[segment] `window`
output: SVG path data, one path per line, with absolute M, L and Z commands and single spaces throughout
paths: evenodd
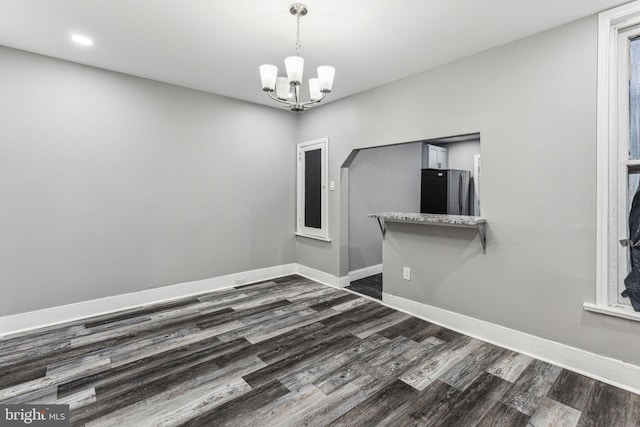
M 328 138 L 327 138 L 297 144 L 297 220 L 296 235 L 322 240 L 329 241 L 328 228 L 328 200 L 327 185 L 328 173 L 327 169 L 328 157 Z
M 597 227 L 596 304 L 585 303 L 585 309 L 640 321 L 640 313 L 633 312 L 628 299 L 620 295 L 625 288 L 624 279 L 629 271 L 629 252 L 627 247 L 621 245 L 619 241 L 628 237 L 628 219 L 631 203 L 640 181 L 640 1 L 601 13 L 599 17 L 598 51 L 597 162 Z

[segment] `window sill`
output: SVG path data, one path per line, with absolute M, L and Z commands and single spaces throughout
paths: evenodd
M 295 236 L 303 237 L 326 242 L 331 242 L 331 239 L 318 236 L 308 235 L 309 234 L 304 234 L 297 232 L 293 234 L 297 235 Z
M 583 305 L 584 309 L 591 312 L 613 316 L 626 319 L 640 322 L 640 312 L 636 312 L 631 308 L 626 308 L 611 306 L 607 307 L 585 302 Z

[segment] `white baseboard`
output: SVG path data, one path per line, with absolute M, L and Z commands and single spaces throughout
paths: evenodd
M 339 286 L 340 288 L 344 288 L 350 285 L 350 279 L 348 275 L 346 276 L 339 277 Z
M 86 318 L 118 311 L 200 294 L 250 283 L 258 282 L 297 273 L 298 265 L 293 263 L 283 265 L 247 271 L 206 279 L 188 282 L 86 301 L 18 314 L 0 317 L 0 337 L 30 330 L 37 329 Z
M 355 270 L 349 272 L 349 280 L 352 281 L 358 280 L 378 274 L 381 274 L 383 270 L 383 264 L 375 265 Z
M 343 287 L 348 286 L 349 280 L 348 276 L 338 277 L 325 272 L 308 267 L 301 264 L 297 264 L 297 274 L 320 283 L 328 285 L 334 287 Z
M 446 310 L 393 295 L 383 292 L 383 302 L 388 306 L 470 336 L 553 364 L 632 392 L 640 394 L 640 367 L 615 359 L 603 356 L 553 341 Z

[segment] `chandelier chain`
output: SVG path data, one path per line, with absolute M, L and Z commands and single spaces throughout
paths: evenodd
M 301 48 L 300 39 L 300 14 L 297 14 L 297 22 L 296 41 L 296 56 L 300 56 L 300 46 Z

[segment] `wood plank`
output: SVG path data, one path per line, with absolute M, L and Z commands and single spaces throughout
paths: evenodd
M 259 408 L 246 408 L 244 413 L 227 422 L 227 426 L 231 427 L 235 426 L 239 427 L 256 426 L 275 426 L 280 427 L 295 426 L 299 426 L 300 420 L 303 414 L 322 404 L 324 397 L 322 393 L 312 385 L 308 384 L 299 389 L 293 390 L 289 393 Z
M 287 283 L 292 282 L 296 283 L 303 282 L 312 282 L 312 280 L 304 277 L 297 274 L 293 274 L 285 276 L 273 279 L 274 282 L 279 283 Z
M 577 425 L 581 427 L 612 426 L 640 426 L 640 418 L 635 417 L 638 413 L 638 405 L 640 405 L 640 399 L 637 395 L 604 383 L 596 382 L 594 389 L 579 420 Z
M 248 342 L 243 339 L 226 343 L 222 343 L 214 337 L 194 342 L 165 352 L 135 360 L 125 364 L 117 366 L 110 365 L 104 369 L 91 375 L 85 376 L 58 385 L 58 397 L 61 398 L 90 386 L 103 390 L 117 387 L 117 383 L 126 385 L 134 382 L 139 385 L 140 377 L 147 377 L 154 372 L 159 372 L 158 376 L 167 375 L 174 368 L 181 368 L 210 359 L 217 357 L 234 349 L 249 346 Z
M 294 322 L 284 321 L 271 323 L 269 327 L 265 324 L 244 335 L 247 340 L 253 343 L 257 343 L 272 338 L 276 336 L 307 325 L 318 322 L 330 317 L 334 316 L 337 312 L 331 309 L 328 309 L 323 311 L 302 315 L 296 318 Z
M 485 369 L 503 355 L 506 350 L 500 348 L 488 343 L 482 342 L 478 349 L 465 357 L 439 377 L 440 380 L 454 387 L 464 391 L 468 387 L 485 371 Z
M 326 352 L 312 364 L 306 364 L 301 366 L 295 370 L 279 377 L 281 382 L 290 389 L 301 388 L 304 384 L 315 383 L 317 379 L 337 370 L 343 370 L 348 365 L 350 366 L 354 364 L 359 365 L 363 363 L 361 356 L 370 354 L 379 348 L 385 346 L 390 342 L 386 338 L 374 335 L 366 339 L 355 342 L 338 353 L 332 352 Z M 319 387 L 325 394 L 329 394 L 320 387 Z
M 515 382 L 534 359 L 531 357 L 511 351 L 507 351 L 504 355 L 487 368 L 487 372 L 499 377 L 510 382 Z
M 452 342 L 460 339 L 463 335 L 458 332 L 452 330 L 436 324 L 431 324 L 426 328 L 425 333 L 428 336 L 432 336 L 440 339 L 446 342 Z
M 343 296 L 345 292 L 337 289 L 331 288 L 325 288 L 303 294 L 291 296 L 287 296 L 287 301 L 298 303 L 310 305 L 311 304 L 316 304 L 332 300 L 339 297 Z
M 46 366 L 35 366 L 37 367 L 20 368 L 16 368 L 4 371 L 0 377 L 0 389 L 6 388 L 36 379 L 43 378 L 46 374 Z
M 382 388 L 347 412 L 332 422 L 331 425 L 337 427 L 341 426 L 348 427 L 359 425 L 372 425 L 385 416 L 390 411 L 395 409 L 402 404 L 415 397 L 418 391 L 400 380 L 396 380 Z
M 356 323 L 364 322 L 374 318 L 382 317 L 395 312 L 394 310 L 371 301 L 367 299 L 367 302 L 351 309 L 345 311 L 341 311 L 334 308 L 332 309 L 340 313 L 320 322 L 326 326 L 339 325 L 350 326 Z
M 119 312 L 91 319 L 83 324 L 84 326 L 89 329 L 94 327 L 129 319 L 137 317 L 145 317 L 149 314 L 172 310 L 179 307 L 183 307 L 192 306 L 196 300 L 195 298 L 188 298 L 169 302 L 150 305 L 145 307 L 141 307 L 137 309 L 128 310 L 125 312 Z
M 86 388 L 67 395 L 61 398 L 54 392 L 51 396 L 41 399 L 30 403 L 55 404 L 61 404 L 70 405 L 70 411 L 95 402 L 96 398 L 95 388 L 91 387 L 90 388 Z
M 45 402 L 55 399 L 56 395 L 56 386 L 55 381 L 46 377 L 42 379 L 35 380 L 35 386 L 30 386 L 31 382 L 21 384 L 20 392 L 12 395 L 8 398 L 4 394 L 0 400 L 0 404 L 17 404 L 15 405 L 37 402 Z M 5 390 L 12 390 L 10 388 Z
M 230 308 L 224 308 L 224 315 L 214 316 L 211 318 L 196 321 L 196 325 L 202 329 L 210 328 L 215 326 L 233 321 L 238 321 L 244 325 L 253 324 L 252 319 L 261 318 L 274 316 L 292 313 L 299 309 L 303 309 L 305 307 L 291 307 L 292 305 L 289 301 L 283 300 L 279 300 L 264 305 L 252 307 L 242 310 L 238 310 Z
M 469 337 L 464 337 L 439 347 L 437 352 L 429 357 L 423 359 L 419 365 L 411 371 L 403 375 L 401 379 L 408 384 L 419 390 L 423 390 L 425 388 L 466 356 L 480 347 L 483 342 Z
M 156 346 L 146 346 L 139 351 L 133 344 L 130 348 L 132 350 L 127 353 L 122 353 L 122 349 L 115 348 L 111 351 L 114 353 L 111 357 L 112 362 L 111 367 L 119 366 L 142 358 L 148 357 L 170 351 L 177 348 L 199 341 L 214 337 L 220 334 L 239 327 L 239 322 L 231 322 L 216 327 L 203 330 L 197 328 L 193 329 L 190 334 L 176 337 L 170 340 L 164 341 Z
M 529 422 L 532 426 L 553 426 L 572 427 L 576 426 L 581 415 L 581 412 L 571 407 L 551 399 L 545 397 L 540 401 Z
M 269 304 L 271 307 L 263 309 L 254 308 L 255 312 L 246 314 L 242 311 L 238 312 L 239 319 L 243 324 L 248 325 L 270 322 L 275 318 L 283 315 L 290 314 L 300 315 L 311 314 L 317 311 L 303 304 L 293 303 L 287 300 L 283 300 L 275 303 Z
M 352 380 L 348 378 L 349 382 L 332 386 L 326 399 L 321 407 L 315 408 L 302 421 L 303 425 L 327 425 L 331 422 L 363 401 L 386 385 L 396 380 L 399 376 L 419 363 L 421 354 L 430 352 L 434 346 L 444 344 L 441 340 L 432 337 L 427 341 L 416 344 L 385 362 L 380 361 L 370 364 L 370 369 L 366 369 L 366 374 Z M 335 373 L 340 374 L 345 369 L 341 369 Z M 392 417 L 394 425 L 397 420 Z M 380 425 L 388 425 L 384 423 Z
M 387 341 L 371 351 L 361 353 L 360 355 L 342 366 L 339 366 L 316 378 L 313 382 L 317 387 L 327 395 L 332 393 L 337 389 L 365 374 L 372 371 L 390 360 L 395 360 L 399 356 L 408 352 L 413 356 L 427 350 L 416 343 L 401 336 L 389 341 L 383 337 L 378 337 L 375 339 Z M 397 366 L 401 365 L 401 361 L 397 361 Z
M 247 409 L 254 410 L 258 409 L 291 392 L 277 380 L 273 380 L 265 384 L 209 410 L 195 417 L 190 419 L 181 426 L 186 427 L 190 427 L 220 425 L 226 425 L 233 424 L 239 417 L 239 415 L 245 413 Z
M 390 339 L 396 338 L 398 336 L 403 336 L 417 342 L 424 340 L 431 335 L 425 333 L 428 327 L 433 324 L 424 320 L 415 317 L 411 317 L 403 321 L 378 332 L 381 335 Z
M 475 426 L 481 418 L 491 410 L 496 402 L 505 394 L 512 384 L 502 379 L 485 372 L 472 383 L 465 391 L 461 393 L 458 399 L 449 405 L 449 412 L 443 417 L 433 421 L 433 426 L 455 426 L 459 427 L 468 426 Z
M 327 299 L 308 306 L 315 310 L 322 310 L 334 307 L 335 306 L 340 305 L 355 299 L 360 298 L 356 295 L 349 293 L 344 292 L 340 292 L 339 296 L 337 298 Z
M 314 291 L 323 289 L 322 285 L 316 284 L 314 285 L 310 285 L 306 287 L 278 289 L 267 293 L 262 293 L 254 296 L 254 297 L 242 302 L 236 303 L 231 306 L 234 310 L 240 310 L 250 308 L 277 301 L 294 297 L 294 296 L 306 294 Z
M 224 403 L 250 390 L 249 386 L 239 378 L 232 378 L 214 385 L 207 383 L 188 389 L 184 389 L 177 393 L 175 390 L 170 390 L 150 399 L 108 414 L 86 423 L 87 427 L 109 426 L 120 425 L 141 426 L 178 425 L 187 421 L 216 406 Z M 71 420 L 73 424 L 79 424 L 72 416 Z
M 313 364 L 317 358 L 321 357 L 324 352 L 340 351 L 359 340 L 352 335 L 343 335 L 333 340 L 319 343 L 300 352 L 285 358 L 244 376 L 244 380 L 254 388 L 292 372 L 298 367 L 302 365 Z
M 319 323 L 315 322 L 260 342 L 255 344 L 251 344 L 243 338 L 249 345 L 243 352 L 243 356 L 256 355 L 267 364 L 283 359 L 315 344 L 340 335 L 344 335 L 344 330 L 329 330 Z M 229 354 L 216 359 L 216 363 L 224 367 L 230 360 L 231 362 L 238 356 L 235 354 Z
M 477 426 L 478 427 L 501 427 L 524 426 L 529 426 L 529 422 L 530 416 L 522 413 L 517 410 L 506 405 L 500 402 L 496 402 L 492 409 L 483 416 Z M 537 424 L 532 425 L 536 426 Z
M 309 309 L 299 312 L 291 312 L 273 316 L 266 321 L 258 324 L 252 324 L 246 325 L 238 321 L 242 327 L 232 329 L 227 332 L 219 334 L 218 337 L 221 341 L 230 341 L 241 337 L 248 338 L 250 336 L 257 342 L 266 340 L 274 336 L 272 332 L 277 331 L 281 334 L 302 326 L 321 320 L 333 314 L 329 311 L 325 312 L 318 312 Z
M 359 297 L 359 298 L 346 302 L 343 303 L 332 307 L 334 310 L 342 312 L 348 311 L 359 306 L 372 303 L 370 301 L 364 298 Z
M 627 406 L 626 410 L 627 416 L 626 424 L 632 426 L 636 427 L 640 426 L 640 395 L 628 392 L 623 392 L 626 393 Z
M 365 338 L 373 334 L 410 318 L 410 315 L 400 312 L 394 312 L 380 318 L 369 321 L 355 328 L 352 332 L 355 335 L 360 338 Z
M 380 425 L 413 426 L 431 425 L 444 418 L 450 413 L 452 405 L 458 400 L 462 392 L 436 379 L 430 386 L 418 392 L 414 399 L 409 400 L 395 410 L 389 413 L 385 418 L 381 420 Z
M 383 337 L 372 336 L 365 339 L 368 340 L 372 339 L 383 342 L 375 348 L 366 352 L 362 352 L 353 359 L 341 365 L 334 366 L 312 380 L 315 386 L 316 386 L 327 395 L 364 374 L 368 370 L 369 372 L 383 363 L 410 349 L 415 343 L 403 337 L 399 337 L 391 341 Z
M 162 412 L 153 412 L 160 417 L 165 416 L 167 405 L 178 409 L 192 399 L 199 400 L 201 395 L 207 395 L 212 383 L 217 380 L 217 384 L 222 384 L 222 391 L 226 382 L 233 382 L 246 391 L 250 388 L 240 377 L 265 366 L 258 358 L 240 359 L 233 365 L 220 369 L 209 361 L 197 364 L 161 377 L 142 385 L 138 385 L 134 388 L 124 388 L 120 390 L 110 389 L 101 397 L 101 390 L 97 390 L 97 401 L 93 404 L 88 405 L 71 412 L 70 419 L 73 424 L 89 424 L 90 421 L 99 420 L 95 425 L 137 425 L 136 421 L 144 422 L 150 414 L 145 408 L 153 407 L 155 411 L 162 408 Z
M 563 369 L 547 394 L 548 397 L 573 408 L 579 411 L 583 411 L 587 405 L 593 394 L 595 385 L 597 381 L 582 375 Z
M 532 415 L 541 399 L 546 395 L 560 373 L 561 368 L 535 359 L 525 370 L 520 377 L 502 399 L 502 402 L 528 415 Z
M 3 336 L 0 340 L 0 352 L 4 358 L 0 358 L 0 362 L 5 361 L 4 356 L 9 356 L 18 351 L 32 350 L 42 345 L 59 342 L 71 337 L 80 336 L 88 333 L 82 323 L 88 319 L 83 319 L 63 324 L 59 324 L 46 327 L 39 329 L 20 332 Z
M 252 296 L 245 293 L 234 293 L 219 297 L 209 296 L 205 298 L 199 298 L 199 300 L 209 303 L 207 307 L 200 310 L 201 314 L 207 314 L 211 312 L 217 311 L 223 308 L 231 308 L 232 305 L 241 301 L 249 300 Z
M 76 338 L 70 339 L 70 346 L 74 348 L 103 343 L 107 340 L 120 338 L 125 340 L 132 339 L 136 339 L 147 334 L 156 334 L 163 331 L 171 331 L 193 325 L 196 319 L 200 322 L 208 321 L 217 317 L 223 316 L 229 312 L 226 311 L 219 311 L 203 315 L 198 312 L 191 312 L 186 315 L 175 318 L 170 318 L 148 322 L 138 323 L 115 329 L 106 330 Z
M 371 375 L 366 375 L 357 378 L 336 390 L 322 399 L 321 403 L 313 407 L 308 408 L 307 412 L 299 414 L 298 426 L 329 426 L 336 419 L 356 406 L 382 387 L 387 381 L 375 378 Z

